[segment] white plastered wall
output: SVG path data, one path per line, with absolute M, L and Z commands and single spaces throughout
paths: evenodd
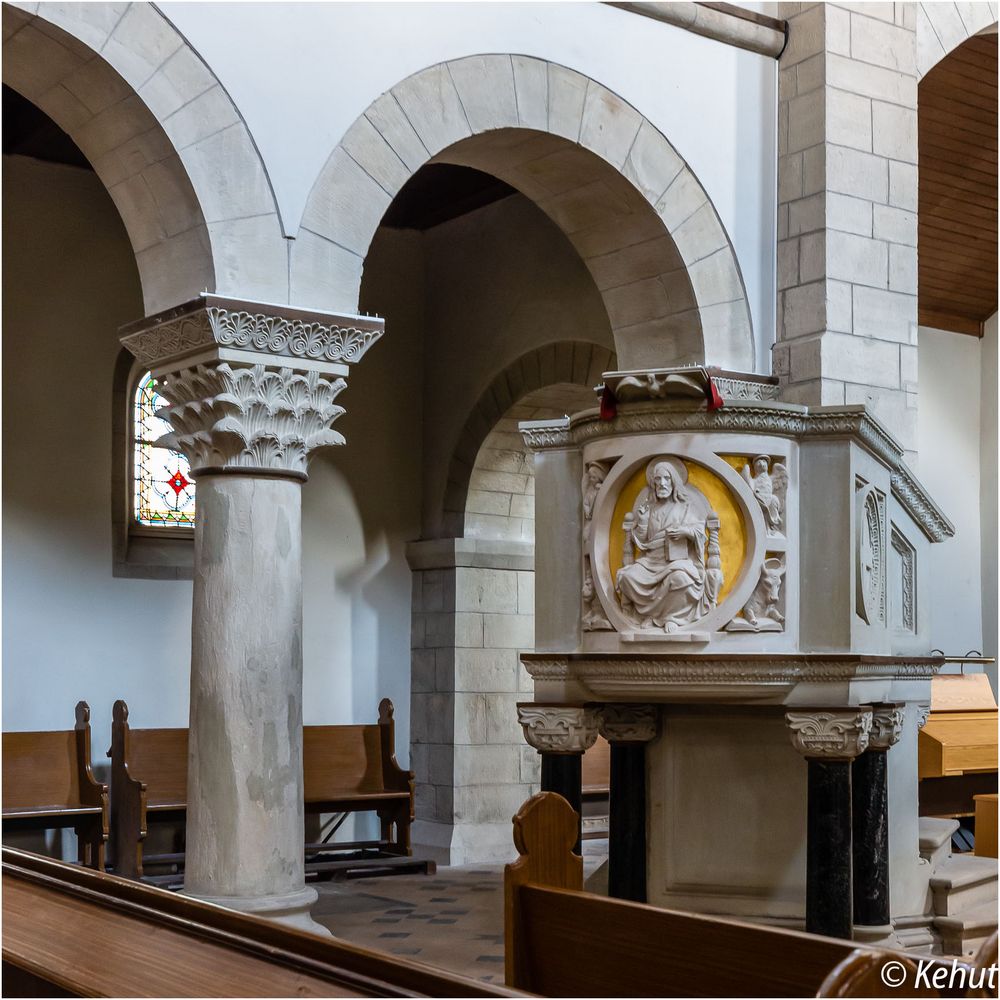
M 139 728 L 188 725 L 191 582 L 113 578 L 111 552 L 111 395 L 119 325 L 143 314 L 133 253 L 114 207 L 97 177 L 88 171 L 16 157 L 4 157 L 4 321 L 3 730 L 71 729 L 77 699 L 91 703 L 95 763 L 101 763 L 109 742 L 111 706 L 118 697 L 129 702 L 131 723 Z M 343 399 L 348 411 L 338 424 L 351 444 L 316 456 L 304 492 L 304 717 L 306 724 L 375 721 L 380 697 L 391 697 L 397 705 L 397 744 L 402 762 L 408 757 L 410 579 L 401 548 L 419 529 L 419 347 L 399 316 L 392 355 L 375 349 L 355 371 Z M 406 272 L 396 269 L 399 294 L 414 286 Z M 394 481 L 409 497 L 393 492 Z
M 4 156 L 3 386 L 3 730 L 72 729 L 75 703 L 84 698 L 91 705 L 95 758 L 100 762 L 109 744 L 111 709 L 114 699 L 127 699 L 136 726 L 182 726 L 187 724 L 191 604 L 191 582 L 113 578 L 111 542 L 111 421 L 112 375 L 119 350 L 117 326 L 142 314 L 142 299 L 132 250 L 112 202 L 97 177 L 87 170 Z
M 776 68 L 773 60 L 597 3 L 469 4 L 283 4 L 165 3 L 158 6 L 212 67 L 242 113 L 266 164 L 287 236 L 295 236 L 309 191 L 332 150 L 350 126 L 377 97 L 408 76 L 431 65 L 473 54 L 515 52 L 562 64 L 605 85 L 631 104 L 663 133 L 685 159 L 709 195 L 735 247 L 751 306 L 759 369 L 769 370 L 769 349 L 773 334 L 774 270 Z
M 931 646 L 957 656 L 974 649 L 995 656 L 996 630 L 996 514 L 997 424 L 996 318 L 994 314 L 983 339 L 924 327 L 919 328 L 919 477 L 956 527 L 955 536 L 930 547 L 931 571 Z M 993 644 L 993 654 L 983 648 L 988 638 Z

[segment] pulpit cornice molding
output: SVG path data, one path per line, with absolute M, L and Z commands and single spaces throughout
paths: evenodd
M 816 438 L 852 438 L 889 468 L 893 495 L 931 542 L 939 542 L 954 535 L 954 526 L 905 464 L 902 446 L 864 406 L 809 407 L 764 399 L 726 399 L 725 406 L 709 411 L 704 404 L 686 399 L 666 398 L 624 403 L 612 420 L 601 419 L 598 408 L 587 409 L 562 421 L 528 422 L 521 425 L 521 433 L 527 447 L 533 451 L 581 447 L 589 442 L 624 435 L 696 432 L 720 432 L 789 437 L 804 441 Z

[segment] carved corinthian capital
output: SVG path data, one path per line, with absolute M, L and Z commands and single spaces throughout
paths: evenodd
M 805 757 L 834 760 L 849 760 L 864 752 L 868 745 L 872 722 L 872 713 L 870 709 L 853 709 L 841 711 L 786 711 L 786 720 L 794 748 Z
M 523 729 L 526 742 L 538 751 L 544 753 L 582 753 L 593 745 L 597 736 L 597 714 L 595 708 L 579 706 L 528 704 L 519 704 L 517 708 L 519 721 Z
M 655 738 L 657 731 L 658 713 L 655 706 L 634 704 L 605 704 L 599 711 L 598 725 L 600 734 L 610 743 L 621 742 L 648 742 Z
M 228 299 L 207 294 L 191 302 L 122 329 L 122 343 L 150 369 L 167 404 L 158 412 L 173 429 L 156 443 L 186 455 L 194 473 L 244 472 L 305 478 L 309 453 L 317 447 L 344 443 L 344 438 L 329 427 L 345 410 L 333 402 L 345 386 L 350 363 L 356 362 L 382 333 L 381 319 L 346 317 Z
M 286 368 L 271 370 L 259 364 L 247 369 L 222 363 L 210 367 L 202 365 L 161 379 L 158 391 L 171 403 L 157 412 L 172 425 L 173 432 L 162 437 L 156 444 L 183 453 L 188 458 L 193 474 L 236 471 L 278 473 L 305 478 L 309 453 L 317 447 L 344 444 L 344 437 L 329 426 L 345 410 L 333 402 L 346 385 L 344 378 L 327 378 L 314 371 L 301 374 Z
M 886 705 L 873 708 L 871 730 L 869 740 L 869 748 L 873 750 L 887 750 L 897 743 L 901 737 L 904 718 L 904 709 L 900 706 Z

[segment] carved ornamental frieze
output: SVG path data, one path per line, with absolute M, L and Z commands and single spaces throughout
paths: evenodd
M 527 743 L 541 753 L 583 753 L 593 745 L 598 733 L 596 708 L 587 706 L 519 704 L 517 708 L 518 716 Z

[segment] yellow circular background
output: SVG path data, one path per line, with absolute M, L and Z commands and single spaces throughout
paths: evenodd
M 746 556 L 746 531 L 742 514 L 730 489 L 718 475 L 697 463 L 674 456 L 684 462 L 688 472 L 688 481 L 703 493 L 720 520 L 720 552 L 724 579 L 719 598 L 720 605 L 736 582 Z M 623 566 L 624 534 L 622 527 L 625 514 L 631 511 L 640 492 L 646 485 L 646 473 L 647 461 L 630 477 L 621 490 L 615 505 L 609 530 L 609 564 L 613 588 L 617 572 Z

